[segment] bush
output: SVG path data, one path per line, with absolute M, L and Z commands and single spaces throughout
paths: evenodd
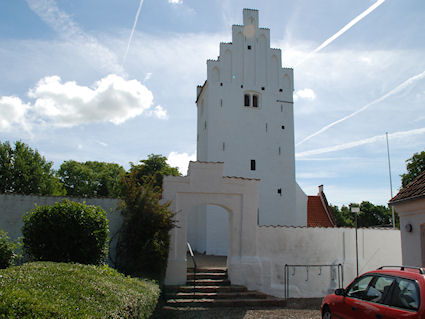
M 17 267 L 12 267 L 0 271 L 0 318 L 18 318 L 22 319 L 53 318 L 73 318 L 77 319 L 102 318 L 149 318 L 156 306 L 159 294 L 159 287 L 153 282 L 126 277 L 106 266 L 90 266 L 78 264 L 70 264 L 46 262 L 36 262 Z
M 12 263 L 14 255 L 14 247 L 13 243 L 10 242 L 8 237 L 6 233 L 2 230 L 0 230 L 0 269 L 6 268 L 9 267 Z
M 175 225 L 173 219 L 173 213 L 168 210 L 169 204 L 160 204 L 159 201 L 160 194 L 154 186 L 152 182 L 140 185 L 137 178 L 130 173 L 123 181 L 123 185 L 124 195 L 122 203 L 122 207 L 123 223 L 117 245 L 116 266 L 118 270 L 128 275 L 139 277 L 147 277 L 161 281 L 163 280 L 166 271 L 170 238 L 169 232 Z
M 23 218 L 24 224 L 22 229 L 24 250 L 33 260 L 40 261 L 71 262 L 75 262 L 85 264 L 98 264 L 104 261 L 106 258 L 108 238 L 109 233 L 106 213 L 102 208 L 74 202 L 68 200 L 64 200 L 51 206 L 41 206 L 25 214 Z

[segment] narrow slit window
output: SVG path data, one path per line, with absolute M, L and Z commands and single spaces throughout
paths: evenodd
M 222 150 L 225 151 L 225 142 L 223 142 L 222 145 Z
M 220 99 L 220 105 L 222 108 L 223 104 L 223 99 Z
M 277 192 L 279 195 L 282 195 L 282 190 L 283 189 L 279 188 L 278 187 Z
M 250 165 L 251 171 L 255 171 L 256 169 L 256 161 L 255 160 L 251 160 Z
M 249 94 L 245 94 L 244 97 L 244 106 L 250 106 L 250 98 Z
M 205 121 L 204 124 L 204 128 L 206 131 L 207 125 L 207 121 Z
M 253 98 L 253 107 L 258 107 L 258 95 L 254 94 L 252 98 Z
M 268 130 L 268 123 L 266 123 L 265 125 L 266 133 Z
M 281 147 L 279 147 L 278 150 L 278 154 L 281 155 Z
M 281 112 L 283 112 L 283 104 L 281 104 Z

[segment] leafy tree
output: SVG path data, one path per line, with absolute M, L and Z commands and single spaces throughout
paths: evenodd
M 402 187 L 404 188 L 418 176 L 423 172 L 425 171 L 425 151 L 423 151 L 419 153 L 414 153 L 412 157 L 407 160 L 406 159 L 407 166 L 406 164 L 407 173 L 401 175 L 402 179 Z
M 164 277 L 167 264 L 169 244 L 170 240 L 169 233 L 174 226 L 173 214 L 169 209 L 169 203 L 160 204 L 159 200 L 161 196 L 162 186 L 162 179 L 164 175 L 179 175 L 177 168 L 170 167 L 166 162 L 166 157 L 152 154 L 145 160 L 141 160 L 139 165 L 131 164 L 131 168 L 127 174 L 122 177 L 122 206 L 123 224 L 119 234 L 117 246 L 116 265 L 117 269 L 126 274 L 139 277 L 148 277 L 162 281 Z
M 162 181 L 164 175 L 176 176 L 181 175 L 176 167 L 172 167 L 166 162 L 167 158 L 164 156 L 156 154 L 150 154 L 147 159 L 139 161 L 141 163 L 137 165 L 130 163 L 131 167 L 129 173 L 141 184 L 148 183 L 152 181 L 154 187 L 159 187 L 160 191 L 162 188 Z
M 387 226 L 392 225 L 392 214 L 391 209 L 385 206 L 381 205 L 375 205 L 367 201 L 363 201 L 360 205 L 359 204 L 351 203 L 348 207 L 343 205 L 340 210 L 337 206 L 331 206 L 332 213 L 333 213 L 338 227 L 355 227 L 355 220 L 354 213 L 352 213 L 350 207 L 354 206 L 360 206 L 360 212 L 358 216 L 358 227 L 372 227 Z M 396 214 L 396 224 L 398 224 L 398 217 Z
M 60 180 L 63 184 L 68 195 L 87 197 L 118 197 L 120 193 L 120 180 L 125 171 L 120 165 L 113 163 L 99 162 L 95 161 L 79 162 L 73 160 L 69 160 L 62 163 L 57 174 Z
M 0 144 L 0 193 L 36 194 L 41 195 L 62 195 L 65 193 L 60 183 L 59 179 L 55 177 L 52 167 L 53 163 L 48 161 L 35 150 L 35 151 L 24 143 L 17 141 L 14 148 L 7 141 Z
M 117 245 L 116 265 L 117 269 L 125 274 L 137 277 L 147 277 L 161 281 L 164 277 L 167 264 L 169 246 L 170 240 L 169 231 L 174 227 L 173 214 L 168 208 L 170 204 L 160 204 L 159 201 L 160 194 L 151 181 L 140 185 L 139 181 L 134 172 L 126 177 L 123 182 L 123 191 L 124 193 L 121 212 L 123 216 L 123 223 Z

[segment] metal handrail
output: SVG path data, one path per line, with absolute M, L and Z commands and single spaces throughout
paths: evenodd
M 192 250 L 191 246 L 189 242 L 187 242 L 187 246 L 189 250 L 190 255 L 192 259 L 194 267 L 194 272 L 193 289 L 193 294 L 197 293 L 196 292 L 196 280 L 197 264 Z
M 334 267 L 337 267 L 338 287 L 338 288 L 342 288 L 344 281 L 343 266 L 340 262 L 340 264 L 325 264 L 303 265 L 299 264 L 297 265 L 293 265 L 285 264 L 284 269 L 284 276 L 285 292 L 284 290 L 285 295 L 285 299 L 289 299 L 289 268 L 292 267 L 294 272 L 293 275 L 295 274 L 295 268 L 298 267 L 302 267 L 306 268 L 306 276 L 307 276 L 305 281 L 309 281 L 309 268 L 319 267 L 319 276 L 322 272 L 321 271 L 322 267 L 330 267 L 331 270 L 333 266 Z

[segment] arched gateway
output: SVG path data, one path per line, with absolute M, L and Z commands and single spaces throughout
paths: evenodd
M 184 284 L 186 280 L 186 252 L 188 213 L 195 207 L 202 205 L 216 205 L 225 209 L 229 214 L 229 228 L 228 269 L 230 281 L 239 264 L 243 263 L 242 259 L 251 256 L 256 256 L 256 232 L 258 208 L 258 179 L 251 179 L 223 176 L 223 162 L 190 162 L 187 176 L 165 176 L 163 184 L 163 200 L 172 202 L 170 207 L 175 214 L 177 225 L 171 232 L 171 238 L 165 284 L 170 285 Z

